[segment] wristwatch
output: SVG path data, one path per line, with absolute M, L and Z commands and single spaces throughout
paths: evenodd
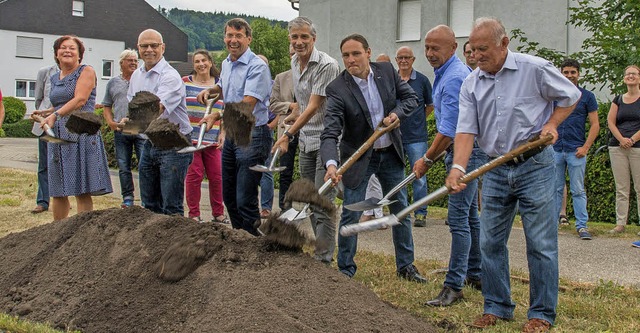
M 288 137 L 288 138 L 290 141 L 293 140 L 294 136 L 295 135 L 293 135 L 287 131 L 286 130 L 283 134 Z
M 431 167 L 434 163 L 434 161 L 430 159 L 426 156 L 426 153 L 422 158 L 423 162 L 425 163 L 427 167 Z

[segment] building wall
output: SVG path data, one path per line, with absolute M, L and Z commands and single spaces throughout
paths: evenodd
M 29 33 L 5 30 L 0 30 L 0 40 L 4 42 L 0 54 L 0 87 L 4 96 L 15 96 L 16 80 L 36 80 L 38 69 L 55 64 L 53 52 L 53 43 L 60 35 Z M 124 41 L 109 41 L 89 38 L 85 38 L 80 34 L 79 38 L 83 41 L 85 48 L 83 63 L 91 66 L 95 69 L 97 77 L 96 98 L 97 104 L 102 101 L 109 78 L 102 77 L 102 66 L 103 60 L 113 60 L 112 75 L 119 75 L 120 71 L 118 62 L 120 53 L 125 49 Z M 43 55 L 42 59 L 16 57 L 16 40 L 18 36 L 43 38 Z M 26 98 L 22 99 L 27 105 L 28 114 L 35 109 L 33 98 Z
M 414 68 L 426 75 L 433 81 L 433 70 L 424 56 L 424 37 L 429 30 L 439 24 L 450 25 L 449 18 L 450 1 L 442 0 L 423 0 L 421 5 L 420 40 L 400 41 L 396 40 L 399 0 L 351 0 L 347 2 L 340 0 L 300 0 L 300 15 L 309 17 L 315 23 L 318 33 L 316 46 L 338 60 L 343 69 L 339 47 L 341 39 L 352 33 L 360 33 L 366 37 L 372 50 L 372 58 L 381 53 L 390 55 L 395 66 L 394 54 L 396 49 L 405 45 L 411 47 L 416 57 Z M 583 40 L 590 35 L 586 32 L 566 25 L 570 6 L 577 6 L 577 0 L 541 0 L 535 1 L 489 0 L 474 0 L 473 18 L 488 16 L 500 18 L 509 33 L 513 29 L 518 28 L 524 31 L 529 40 L 540 42 L 543 46 L 569 53 L 579 51 Z M 457 54 L 462 60 L 462 46 L 469 36 L 462 36 L 458 38 Z M 608 92 L 596 92 L 599 98 L 608 97 Z M 515 51 L 518 43 L 511 40 L 510 49 Z

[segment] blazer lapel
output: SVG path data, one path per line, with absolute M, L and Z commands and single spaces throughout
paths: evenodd
M 363 114 L 367 120 L 369 125 L 374 129 L 375 125 L 372 125 L 372 121 L 370 113 L 367 106 L 366 101 L 359 87 L 351 75 L 345 69 L 345 81 L 347 86 L 352 94 L 355 98 L 358 103 L 359 104 Z

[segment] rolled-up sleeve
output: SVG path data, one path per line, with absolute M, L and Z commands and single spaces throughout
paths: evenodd
M 267 102 L 271 92 L 271 75 L 268 67 L 261 61 L 260 65 L 252 62 L 248 71 L 243 96 L 251 96 L 262 102 Z

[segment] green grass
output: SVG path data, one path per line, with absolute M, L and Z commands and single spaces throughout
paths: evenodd
M 483 300 L 481 292 L 468 288 L 464 288 L 464 300 L 452 306 L 444 308 L 425 307 L 420 304 L 437 296 L 442 286 L 445 276 L 441 269 L 448 263 L 432 260 L 418 260 L 415 264 L 430 282 L 422 285 L 400 280 L 395 276 L 395 257 L 361 251 L 357 255 L 359 269 L 355 279 L 371 289 L 382 299 L 408 311 L 441 328 L 442 332 L 473 332 L 465 325 L 482 314 Z M 640 306 L 640 289 L 621 286 L 602 281 L 596 284 L 578 283 L 561 278 L 557 322 L 552 332 L 640 332 L 640 323 L 637 310 Z M 51 212 L 34 215 L 28 213 L 35 204 L 37 185 L 35 173 L 0 168 L 0 238 L 11 232 L 17 232 L 52 221 Z M 516 303 L 515 320 L 510 322 L 501 322 L 495 327 L 484 332 L 519 332 L 525 320 L 529 297 L 528 293 L 527 274 L 513 269 L 511 282 L 513 299 Z M 0 330 L 15 333 L 29 332 L 40 333 L 59 332 L 44 324 L 19 320 L 15 317 L 0 313 Z M 628 225 L 624 233 L 612 235 L 606 232 L 614 226 L 609 223 L 589 222 L 590 231 L 597 237 L 635 238 L 640 226 Z M 119 206 L 119 199 L 111 196 L 93 197 L 96 210 Z M 429 218 L 446 219 L 447 212 L 445 208 L 429 207 Z M 559 229 L 563 233 L 576 233 L 573 224 Z M 514 226 L 521 226 L 518 217 Z M 72 198 L 72 206 L 76 205 Z

